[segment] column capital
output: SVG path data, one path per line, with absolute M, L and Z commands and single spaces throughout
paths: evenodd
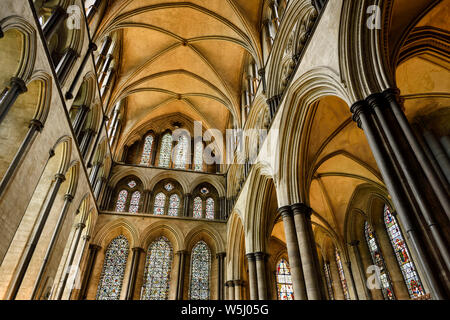
M 61 180 L 61 182 L 64 182 L 65 180 L 66 179 L 64 174 L 59 173 L 54 176 L 56 180 Z
M 92 52 L 94 52 L 98 49 L 97 45 L 93 42 L 92 41 L 89 45 L 88 50 Z
M 359 245 L 360 243 L 360 241 L 358 240 L 353 240 L 347 244 L 349 244 L 349 245 L 354 247 Z
M 90 240 L 91 238 L 91 236 L 89 235 L 85 235 L 81 238 L 84 238 L 82 239 L 86 241 L 86 242 Z
M 73 198 L 74 198 L 73 195 L 69 194 L 65 194 L 64 196 L 64 200 L 70 202 L 72 202 Z
M 75 225 L 76 229 L 84 229 L 86 226 L 86 224 L 84 223 L 78 223 Z
M 226 282 L 226 286 L 230 287 L 234 287 L 234 281 L 232 280 L 230 280 Z
M 17 77 L 13 77 L 10 79 L 10 83 L 11 87 L 16 87 L 19 93 L 23 93 L 27 92 L 27 88 L 25 82 L 21 78 Z
M 361 113 L 369 113 L 369 107 L 366 101 L 364 100 L 363 100 L 355 102 L 351 107 L 350 110 L 352 113 L 353 114 L 352 119 L 355 123 L 356 122 L 359 128 L 362 128 L 362 125 L 360 117 Z
M 262 68 L 258 70 L 258 75 L 262 77 L 263 76 L 265 75 L 265 68 Z
M 31 128 L 35 128 L 36 131 L 41 132 L 44 126 L 42 122 L 41 121 L 36 119 L 31 119 L 33 120 L 30 120 L 29 126 L 30 130 Z
M 310 217 L 312 213 L 312 209 L 307 205 L 303 203 L 299 203 L 291 205 L 294 215 L 301 214 L 303 214 L 309 218 L 311 218 Z
M 242 280 L 232 280 L 235 287 L 237 286 L 241 286 L 242 284 Z
M 216 258 L 220 259 L 221 258 L 225 258 L 226 254 L 226 252 L 220 252 L 216 254 Z
M 178 255 L 188 255 L 188 251 L 184 250 L 180 250 L 175 253 Z
M 90 250 L 97 251 L 101 249 L 102 247 L 96 244 L 90 244 L 89 247 Z
M 278 214 L 279 212 L 282 218 L 288 217 L 292 217 L 293 216 L 293 212 L 291 206 L 287 205 L 279 208 L 278 209 Z
M 247 253 L 246 256 L 248 261 L 255 261 L 255 253 Z
M 384 103 L 383 102 L 384 98 L 382 94 L 380 93 L 376 93 L 369 95 L 366 99 L 367 103 L 371 110 L 374 110 L 378 108 L 382 108 L 383 109 L 387 107 L 388 106 Z
M 264 261 L 265 257 L 266 257 L 266 253 L 262 252 L 256 252 L 254 253 L 255 257 L 255 260 L 258 261 Z

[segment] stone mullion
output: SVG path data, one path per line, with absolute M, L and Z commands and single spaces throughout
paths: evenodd
M 136 247 L 132 249 L 133 254 L 132 255 L 132 259 L 130 271 L 127 288 L 126 291 L 126 300 L 133 300 L 137 277 L 141 253 L 145 253 L 145 250 L 139 247 Z

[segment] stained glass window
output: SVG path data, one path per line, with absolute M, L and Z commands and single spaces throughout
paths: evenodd
M 277 265 L 276 276 L 276 280 L 278 296 L 278 300 L 294 300 L 293 286 L 291 274 L 289 264 L 285 259 L 281 259 Z
M 144 300 L 167 300 L 168 298 L 170 278 L 171 267 L 173 256 L 173 252 L 172 247 L 167 237 L 161 236 L 150 245 L 148 250 L 145 269 L 144 282 L 141 299 Z
M 121 190 L 119 193 L 118 198 L 116 203 L 116 207 L 115 211 L 118 212 L 124 212 L 128 194 L 127 190 Z
M 337 266 L 338 268 L 340 280 L 341 284 L 345 299 L 350 301 L 350 297 L 346 280 L 343 266 L 340 254 L 336 247 L 335 253 Z
M 202 218 L 202 200 L 200 197 L 196 197 L 194 200 L 193 205 L 193 218 L 199 219 Z
M 169 167 L 171 158 L 172 146 L 172 136 L 169 132 L 162 137 L 161 144 L 160 152 L 159 165 L 161 167 Z
M 334 293 L 332 285 L 332 280 L 330 266 L 329 262 L 324 264 L 324 270 L 327 287 L 328 294 L 329 298 L 329 300 L 334 300 Z
M 399 265 L 406 285 L 408 289 L 411 298 L 415 298 L 425 294 L 421 281 L 417 273 L 406 243 L 403 237 L 402 233 L 395 217 L 391 212 L 390 208 L 385 204 L 384 211 L 384 220 L 387 231 Z
M 188 139 L 185 135 L 181 135 L 179 139 L 178 143 L 176 147 L 175 164 L 175 168 L 181 169 L 185 169 L 187 160 L 188 143 Z
M 202 187 L 204 188 L 201 188 L 200 192 L 205 195 L 209 193 L 209 191 L 206 187 Z
M 97 300 L 119 300 L 124 275 L 126 266 L 129 248 L 129 243 L 125 236 L 121 235 L 112 240 L 108 246 L 106 252 L 100 281 L 97 293 Z
M 374 232 L 366 220 L 365 225 L 365 236 L 373 262 L 379 269 L 379 275 L 380 279 L 379 280 L 381 285 L 381 289 L 385 300 L 395 300 L 395 296 L 387 269 L 385 265 L 384 259 Z
M 174 189 L 174 186 L 170 183 L 168 183 L 163 187 L 169 192 Z
M 131 180 L 127 185 L 132 189 L 136 186 L 136 182 L 133 180 Z
M 138 191 L 135 191 L 132 195 L 130 203 L 129 210 L 127 210 L 131 213 L 135 213 L 138 212 L 139 207 L 139 203 L 141 195 L 142 194 Z
M 211 255 L 210 250 L 208 246 L 205 242 L 201 240 L 196 244 L 192 250 L 191 259 L 191 265 L 190 288 L 190 300 L 209 300 L 209 283 L 210 273 Z
M 152 151 L 153 141 L 154 140 L 153 135 L 148 135 L 145 139 L 142 155 L 140 164 L 145 165 L 150 165 L 151 155 Z
M 206 219 L 214 219 L 214 200 L 212 198 L 208 198 L 206 201 Z
M 202 171 L 203 167 L 203 143 L 200 141 L 196 143 L 194 157 L 194 170 L 197 171 Z
M 158 193 L 155 197 L 154 206 L 154 214 L 157 215 L 164 215 L 164 209 L 166 197 L 164 193 L 160 192 L 162 193 Z
M 171 216 L 178 216 L 178 212 L 180 204 L 180 199 L 178 195 L 176 194 L 174 194 L 170 196 L 169 201 L 169 208 L 168 215 Z

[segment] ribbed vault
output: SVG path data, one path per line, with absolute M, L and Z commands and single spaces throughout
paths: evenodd
M 241 87 L 241 80 L 244 61 L 250 54 L 259 65 L 261 60 L 259 38 L 259 29 L 261 17 L 262 0 L 247 1 L 239 0 L 214 1 L 208 0 L 177 1 L 142 0 L 124 0 L 112 2 L 94 38 L 100 39 L 115 32 L 121 36 L 121 45 L 118 66 L 118 78 L 113 89 L 109 105 L 126 98 L 125 128 L 122 133 L 124 137 L 137 126 L 165 114 L 184 113 L 195 121 L 202 121 L 205 128 L 215 128 L 224 132 L 229 123 L 239 124 Z

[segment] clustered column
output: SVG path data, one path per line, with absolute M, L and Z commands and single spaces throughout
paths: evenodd
M 301 261 L 304 276 L 307 295 L 308 300 L 318 300 L 323 299 L 323 290 L 320 281 L 320 276 L 319 265 L 317 256 L 317 252 L 311 221 L 311 209 L 303 203 L 299 203 L 291 206 L 293 211 L 298 244 L 298 247 L 300 251 Z
M 256 267 L 255 253 L 248 253 L 246 255 L 248 263 L 249 282 L 250 300 L 258 300 L 258 286 L 256 274 L 257 274 Z
M 428 209 L 423 208 L 426 203 L 434 210 L 433 217 L 443 216 L 442 200 L 437 194 L 432 195 L 433 189 L 427 179 L 431 177 L 428 166 L 417 145 L 413 134 L 392 90 L 388 90 L 380 94 L 373 95 L 367 99 L 356 102 L 351 108 L 353 119 L 364 132 L 379 169 L 399 215 L 405 230 L 418 257 L 417 261 L 422 267 L 424 274 L 434 298 L 443 300 L 445 290 L 440 274 L 444 275 L 448 274 L 448 249 L 444 244 L 438 222 L 431 217 Z M 428 240 L 418 231 L 422 228 L 429 231 L 432 239 Z M 409 200 L 415 198 L 414 193 L 423 195 L 418 204 Z M 428 250 L 429 240 L 435 241 L 436 251 Z M 410 146 L 415 146 L 413 153 Z M 429 199 L 436 199 L 432 204 Z M 418 159 L 423 163 L 417 164 Z M 412 167 L 415 172 L 410 172 Z M 426 174 L 421 174 L 423 169 Z
M 290 206 L 285 206 L 278 209 L 282 217 L 285 233 L 286 240 L 286 244 L 289 260 L 294 292 L 294 300 L 307 300 L 305 281 L 302 267 L 302 263 L 298 244 L 297 235 L 295 229 L 294 219 L 292 210 Z

